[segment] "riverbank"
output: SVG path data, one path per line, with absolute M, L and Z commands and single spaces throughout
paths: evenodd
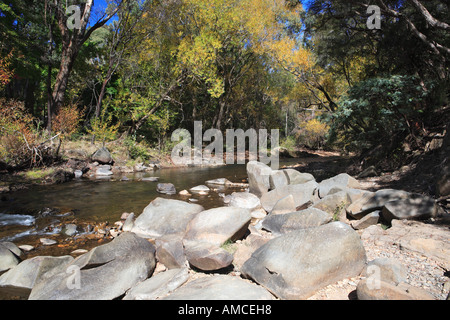
M 266 189 L 259 197 L 243 189 L 225 190 L 226 179 L 219 180 L 224 186 L 213 186 L 205 181 L 209 188 L 188 188 L 186 198 L 177 201 L 180 195 L 162 196 L 149 203 L 142 213 L 122 215 L 112 223 L 95 225 L 84 245 L 84 250 L 73 251 L 80 245 L 77 234 L 64 236 L 55 243 L 41 241 L 41 245 L 28 252 L 23 249 L 18 254 L 22 259 L 14 270 L 27 261 L 39 264 L 43 256 L 68 256 L 65 269 L 94 256 L 89 250 L 100 250 L 92 265 L 87 262 L 87 270 L 96 275 L 97 288 L 81 283 L 81 291 L 97 292 L 95 298 L 106 299 L 112 294 L 125 299 L 205 298 L 205 294 L 213 292 L 226 299 L 240 297 L 243 292 L 250 292 L 243 298 L 284 299 L 304 298 L 324 300 L 335 299 L 376 298 L 381 292 L 386 299 L 445 299 L 450 288 L 448 273 L 450 267 L 448 241 L 449 237 L 448 214 L 431 198 L 399 190 L 383 189 L 376 192 L 365 190 L 365 184 L 345 174 L 341 174 L 318 182 L 313 175 L 293 170 L 273 171 L 267 168 L 270 179 L 267 185 L 260 170 L 249 170 L 247 165 L 249 188 L 253 193 Z M 147 273 L 128 280 L 126 291 L 117 291 L 109 280 L 123 278 L 101 263 L 101 255 L 115 256 L 114 269 L 134 268 L 132 264 L 153 261 L 148 267 Z M 373 264 L 382 270 L 382 291 L 367 292 L 365 285 L 370 277 L 366 268 Z M 210 209 L 203 208 L 195 198 L 193 190 L 201 190 L 209 194 L 221 194 L 222 202 Z M 44 281 L 38 286 L 46 290 L 32 297 L 61 298 L 76 298 L 71 290 L 62 292 L 50 290 L 52 285 Z M 140 261 L 136 256 L 128 266 L 120 259 L 122 250 L 142 252 L 151 260 Z M 304 249 L 300 261 L 295 249 L 299 242 L 303 249 L 311 245 L 315 255 L 309 255 Z M 309 262 L 314 259 L 316 266 L 324 266 L 316 270 L 303 269 L 302 265 Z M 402 219 L 404 205 L 408 214 L 415 211 L 417 216 Z M 328 268 L 338 270 L 338 276 L 329 277 Z M 420 199 L 420 210 L 414 209 L 417 204 L 408 199 Z M 2 277 L 0 283 L 5 288 L 7 277 Z M 275 279 L 282 274 L 285 281 L 279 282 Z M 273 257 L 269 252 L 279 252 L 281 256 Z M 108 295 L 103 296 L 102 288 L 108 288 Z M 300 279 L 314 279 L 305 284 Z M 156 284 L 158 291 L 148 291 Z M 345 254 L 345 260 L 334 260 Z M 59 274 L 65 282 L 65 271 Z M 400 200 L 402 206 L 393 206 Z M 196 289 L 201 282 L 203 290 Z M 53 292 L 58 296 L 45 296 Z M 386 214 L 396 215 L 394 219 Z M 70 229 L 66 224 L 64 232 Z

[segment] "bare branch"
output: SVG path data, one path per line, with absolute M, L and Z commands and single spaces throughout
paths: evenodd
M 444 22 L 438 20 L 432 16 L 425 6 L 424 6 L 417 0 L 410 0 L 413 4 L 419 11 L 423 16 L 427 22 L 427 23 L 433 27 L 434 27 L 445 30 L 450 30 L 450 25 Z

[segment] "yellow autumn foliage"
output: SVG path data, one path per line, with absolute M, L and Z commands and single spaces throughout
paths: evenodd
M 315 118 L 311 119 L 311 120 L 300 123 L 300 128 L 298 138 L 302 143 L 310 147 L 314 148 L 318 148 L 322 147 L 326 139 L 326 136 L 329 131 L 329 127 L 324 123 Z

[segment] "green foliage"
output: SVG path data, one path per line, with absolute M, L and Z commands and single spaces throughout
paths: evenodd
M 133 159 L 134 160 L 146 161 L 150 160 L 151 157 L 150 148 L 145 142 L 137 142 L 137 141 L 136 137 L 127 137 L 129 138 L 125 139 L 124 144 L 126 146 L 128 153 L 129 158 Z
M 94 136 L 94 138 L 100 141 L 105 145 L 105 142 L 114 140 L 116 138 L 120 124 L 120 123 L 113 124 L 112 113 L 107 114 L 106 109 L 104 109 L 99 118 L 95 118 L 95 117 L 91 119 L 91 128 L 86 130 L 88 133 Z
M 297 143 L 294 137 L 290 136 L 289 136 L 285 138 L 280 142 L 280 147 L 285 149 L 289 151 L 295 151 L 296 147 L 297 147 Z
M 329 117 L 331 125 L 331 135 L 332 141 L 339 142 L 343 148 L 349 151 L 355 151 L 372 147 L 382 144 L 386 145 L 386 141 L 392 141 L 395 136 L 400 135 L 405 136 L 425 111 L 428 92 L 422 87 L 416 78 L 396 75 L 386 78 L 375 78 L 363 81 L 352 87 L 347 95 L 341 99 L 338 110 Z

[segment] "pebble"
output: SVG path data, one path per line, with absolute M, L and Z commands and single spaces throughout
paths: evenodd
M 30 245 L 22 245 L 18 246 L 20 249 L 26 252 L 28 252 L 34 250 L 34 247 Z
M 40 242 L 44 245 L 53 245 L 57 243 L 57 241 L 55 240 L 50 239 L 46 238 L 40 238 Z
M 73 251 L 70 253 L 74 255 L 80 254 L 83 254 L 88 252 L 88 250 L 84 249 L 77 249 Z

